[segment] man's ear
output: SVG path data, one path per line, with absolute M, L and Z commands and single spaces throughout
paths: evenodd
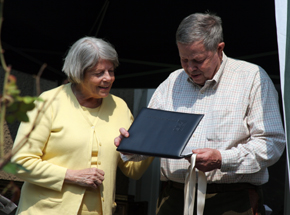
M 223 42 L 219 43 L 217 48 L 218 56 L 222 58 L 222 53 L 224 49 L 225 45 L 225 44 L 226 43 Z

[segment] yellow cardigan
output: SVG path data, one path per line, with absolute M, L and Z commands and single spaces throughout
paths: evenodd
M 152 161 L 153 158 L 138 162 L 122 162 L 114 144 L 114 138 L 119 135 L 119 128 L 123 127 L 128 129 L 131 124 L 133 119 L 132 115 L 125 102 L 116 96 L 110 95 L 104 99 L 100 108 L 97 123 L 93 126 L 81 111 L 83 111 L 76 98 L 71 91 L 71 84 L 67 84 L 43 93 L 40 97 L 47 101 L 47 105 L 52 99 L 52 103 L 47 107 L 35 129 L 32 133 L 27 144 L 23 147 L 13 156 L 12 161 L 22 165 L 31 172 L 18 171 L 17 176 L 25 180 L 25 182 L 22 188 L 20 201 L 18 207 L 18 213 L 22 215 L 30 214 L 33 215 L 56 215 L 65 214 L 72 215 L 77 214 L 86 188 L 80 186 L 63 183 L 67 169 L 80 169 L 89 168 L 91 164 L 92 144 L 96 143 L 99 144 L 98 160 L 98 168 L 105 172 L 105 180 L 100 188 L 103 214 L 108 215 L 112 214 L 116 206 L 115 199 L 116 170 L 118 165 L 126 176 L 136 179 L 140 178 Z M 15 150 L 16 145 L 27 133 L 30 130 L 37 111 L 35 110 L 29 112 L 30 123 L 21 123 L 15 140 L 14 149 Z

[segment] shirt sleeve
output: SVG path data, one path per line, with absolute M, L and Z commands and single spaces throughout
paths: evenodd
M 121 158 L 124 162 L 131 161 L 140 161 L 144 160 L 148 158 L 148 156 L 142 155 L 132 154 L 128 155 L 126 154 L 120 153 Z
M 148 105 L 148 108 L 158 109 L 162 110 L 166 110 L 165 109 L 164 107 L 166 103 L 166 99 L 168 96 L 168 91 L 165 90 L 168 88 L 167 85 L 169 81 L 167 78 L 163 83 L 160 84 L 153 94 Z
M 248 110 L 246 116 L 246 120 L 250 135 L 250 136 L 245 144 L 237 144 L 237 146 L 227 150 L 220 150 L 222 157 L 222 163 L 221 172 L 231 172 L 237 174 L 248 174 L 255 173 L 272 165 L 279 159 L 285 147 L 285 136 L 280 113 L 277 92 L 272 82 L 268 76 L 263 74 L 263 72 L 258 72 L 253 82 L 249 100 Z
M 136 180 L 140 179 L 141 177 L 153 161 L 154 157 L 147 157 L 145 160 L 139 161 L 138 162 L 134 161 L 130 161 L 124 162 L 121 158 L 118 164 L 121 170 L 126 176 Z

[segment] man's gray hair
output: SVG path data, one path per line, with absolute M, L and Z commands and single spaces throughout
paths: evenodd
M 115 69 L 119 65 L 118 56 L 117 52 L 111 44 L 101 39 L 96 38 L 92 37 L 84 37 L 75 42 L 71 47 L 65 59 L 64 60 L 64 64 L 62 69 L 68 78 L 71 83 L 80 83 L 83 81 L 84 73 L 89 69 L 94 67 L 101 59 L 108 60 L 112 62 Z
M 178 28 L 176 34 L 176 42 L 183 44 L 190 44 L 197 41 L 203 41 L 204 46 L 207 51 L 216 51 L 219 43 L 224 41 L 223 40 L 222 22 L 220 17 L 210 14 L 196 13 L 190 15 L 182 20 Z

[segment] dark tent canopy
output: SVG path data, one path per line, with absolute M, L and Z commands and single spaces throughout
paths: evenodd
M 275 21 L 274 1 L 261 1 L 257 0 L 247 1 L 242 0 L 230 1 L 205 0 L 201 1 L 187 0 L 148 1 L 126 0 L 100 0 L 96 1 L 88 0 L 77 0 L 73 1 L 61 0 L 27 0 L 23 1 L 17 0 L 5 0 L 4 5 L 4 20 L 2 30 L 2 39 L 7 63 L 17 70 L 36 75 L 44 62 L 48 65 L 41 77 L 62 83 L 65 77 L 61 70 L 64 56 L 70 45 L 80 38 L 86 36 L 94 36 L 106 39 L 114 45 L 119 55 L 120 65 L 116 72 L 115 88 L 155 88 L 174 70 L 180 67 L 179 58 L 175 42 L 175 32 L 181 20 L 191 13 L 208 11 L 220 15 L 223 21 L 225 46 L 225 52 L 228 56 L 247 60 L 260 65 L 267 71 L 275 83 L 279 83 L 279 73 Z

